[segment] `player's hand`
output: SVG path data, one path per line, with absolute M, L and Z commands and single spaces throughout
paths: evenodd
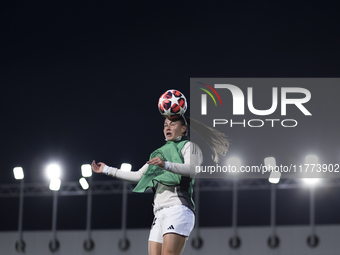
M 92 165 L 91 163 L 92 169 L 93 171 L 97 173 L 102 173 L 105 166 L 105 164 L 101 162 L 100 161 L 97 165 L 96 163 L 93 159 Z
M 155 165 L 161 167 L 161 168 L 165 168 L 165 162 L 159 157 L 155 157 L 153 158 L 146 163 L 150 165 Z

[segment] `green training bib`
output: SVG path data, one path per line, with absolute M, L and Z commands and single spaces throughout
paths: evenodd
M 157 182 L 167 186 L 175 186 L 179 184 L 181 180 L 181 175 L 175 174 L 168 171 L 158 166 L 153 165 L 149 165 L 148 168 L 136 186 L 133 191 L 140 193 L 144 192 L 150 188 L 156 187 Z M 174 163 L 184 163 L 184 160 L 182 156 L 181 151 L 183 147 L 188 140 L 177 142 L 171 141 L 167 141 L 166 144 L 161 147 L 153 152 L 151 154 L 149 159 L 156 157 L 160 157 L 164 161 L 168 161 Z

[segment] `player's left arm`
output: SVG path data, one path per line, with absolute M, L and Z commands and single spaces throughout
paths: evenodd
M 200 166 L 201 165 L 203 161 L 203 157 L 201 149 L 195 144 L 189 141 L 184 146 L 181 151 L 182 155 L 184 159 L 184 163 L 173 163 L 169 161 L 165 162 L 164 170 L 165 169 L 170 172 L 184 176 L 188 176 L 189 177 L 194 175 L 196 166 Z

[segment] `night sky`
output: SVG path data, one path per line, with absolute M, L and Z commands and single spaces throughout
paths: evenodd
M 19 166 L 24 168 L 26 182 L 45 182 L 44 167 L 51 162 L 59 162 L 63 169 L 62 181 L 77 181 L 81 177 L 80 166 L 93 160 L 119 167 L 122 162 L 130 162 L 136 171 L 147 161 L 150 152 L 164 144 L 163 129 L 163 117 L 158 113 L 157 104 L 159 96 L 170 88 L 177 88 L 189 98 L 190 93 L 189 82 L 192 77 L 340 77 L 339 18 L 337 4 L 310 1 L 306 3 L 265 1 L 261 2 L 239 2 L 201 3 L 179 2 L 105 1 L 2 1 L 0 5 L 0 82 L 1 86 L 0 99 L 1 126 L 0 147 L 0 184 L 17 183 L 13 176 L 12 167 Z M 279 190 L 278 195 L 278 224 L 308 224 L 308 190 Z M 269 225 L 269 191 L 241 191 L 239 225 Z M 201 226 L 231 226 L 231 192 L 202 193 L 202 208 Z M 121 195 L 116 195 L 94 196 L 93 208 L 93 229 L 120 228 Z M 86 196 L 73 197 L 60 197 L 58 216 L 58 229 L 84 229 L 86 220 Z M 51 228 L 52 197 L 25 198 L 24 230 Z M 152 221 L 152 194 L 133 194 L 129 196 L 128 219 L 128 228 L 149 227 Z M 317 196 L 317 215 L 325 215 L 316 219 L 319 224 L 339 224 L 340 208 L 330 209 L 336 202 L 339 189 L 324 189 Z M 1 207 L 7 209 L 0 212 L 0 230 L 15 230 L 17 226 L 18 198 L 1 198 Z M 94 180 L 110 180 L 104 175 L 95 175 Z M 136 211 L 141 213 L 136 220 Z

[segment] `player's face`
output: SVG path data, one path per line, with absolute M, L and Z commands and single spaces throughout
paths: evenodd
M 182 136 L 186 129 L 186 127 L 184 126 L 182 126 L 181 121 L 172 121 L 168 119 L 166 119 L 164 123 L 164 130 L 163 130 L 165 137 L 166 140 L 169 141 L 177 139 L 178 136 Z

